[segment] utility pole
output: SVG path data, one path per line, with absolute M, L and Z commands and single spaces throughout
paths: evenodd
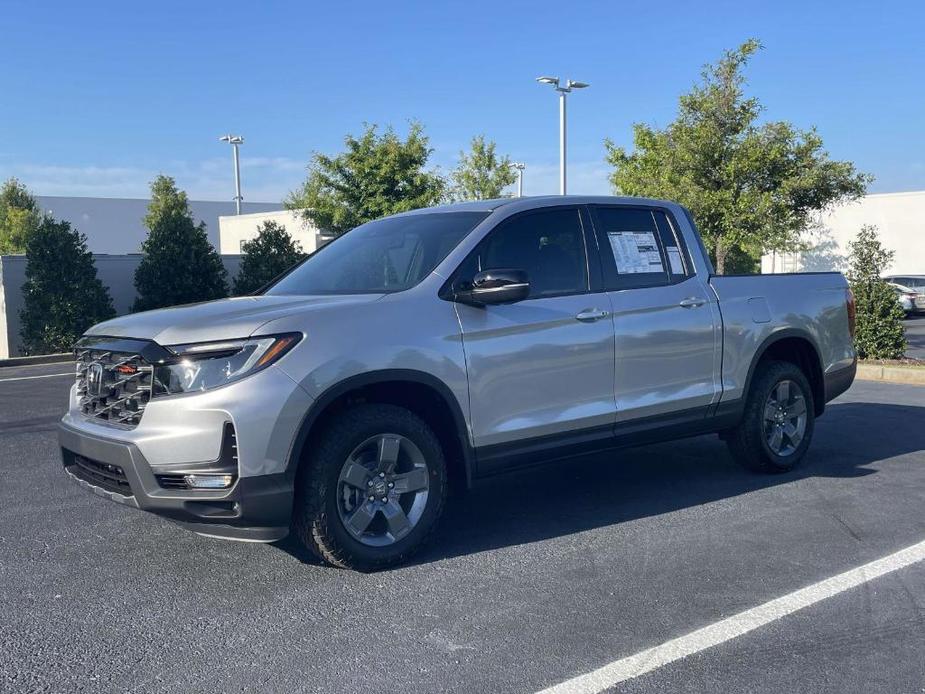
M 241 192 L 240 176 L 239 153 L 239 145 L 243 144 L 244 139 L 241 135 L 229 135 L 219 137 L 219 140 L 231 144 L 233 148 L 233 158 L 235 186 L 235 194 L 236 214 L 240 215 L 243 198 Z
M 560 194 L 565 196 L 567 189 L 567 176 L 566 172 L 567 152 L 567 130 L 566 107 L 566 96 L 574 89 L 583 89 L 591 85 L 567 79 L 565 85 L 561 87 L 559 77 L 542 76 L 537 78 L 538 82 L 551 85 L 559 94 L 560 134 L 559 140 L 560 160 Z
M 525 163 L 519 162 L 512 162 L 512 167 L 516 169 L 518 173 L 518 180 L 517 197 L 523 197 L 523 180 L 525 165 Z

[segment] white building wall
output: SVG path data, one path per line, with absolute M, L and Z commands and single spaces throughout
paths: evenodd
M 318 230 L 302 218 L 298 212 L 287 210 L 275 210 L 273 211 L 219 217 L 219 253 L 224 254 L 238 254 L 242 252 L 242 243 L 256 237 L 260 226 L 267 221 L 274 221 L 285 228 L 288 234 L 299 243 L 303 252 L 312 253 L 324 243 Z
M 877 226 L 879 238 L 886 249 L 894 251 L 894 261 L 884 274 L 925 274 L 925 190 L 916 192 L 877 194 L 865 196 L 857 201 L 836 207 L 819 218 L 818 229 L 807 233 L 805 238 L 814 248 L 806 253 L 770 254 L 762 258 L 762 273 L 808 271 L 844 270 L 848 251 L 848 243 L 854 239 L 863 225 Z
M 88 247 L 91 252 L 101 254 L 130 254 L 140 252 L 142 243 L 147 237 L 148 229 L 143 225 L 150 199 L 138 199 L 43 196 L 36 196 L 40 208 L 57 219 L 70 222 L 72 226 L 87 236 Z M 190 200 L 189 204 L 194 221 L 206 223 L 207 236 L 214 247 L 219 248 L 219 217 L 234 214 L 235 207 L 233 202 Z M 265 203 L 244 201 L 242 208 L 245 213 L 271 212 L 279 209 L 280 203 Z

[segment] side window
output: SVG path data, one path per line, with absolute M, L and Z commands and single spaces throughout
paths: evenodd
M 668 217 L 660 210 L 626 207 L 595 207 L 593 211 L 595 225 L 599 239 L 608 287 L 612 289 L 642 288 L 665 285 L 684 280 L 690 273 L 690 262 L 685 248 Z
M 502 223 L 487 236 L 472 255 L 463 264 L 460 271 L 460 279 L 467 280 L 479 270 L 508 268 L 526 270 L 531 286 L 530 298 L 579 293 L 588 291 L 587 257 L 578 208 L 545 210 L 526 214 Z
M 680 281 L 693 274 L 687 252 L 680 234 L 666 214 L 660 210 L 653 210 L 660 237 L 667 261 L 667 269 L 672 282 Z

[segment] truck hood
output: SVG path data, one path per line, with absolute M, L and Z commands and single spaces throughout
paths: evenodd
M 248 337 L 269 321 L 280 318 L 336 305 L 372 302 L 381 298 L 383 294 L 361 294 L 353 295 L 295 296 L 258 296 L 240 297 L 142 312 L 123 316 L 97 324 L 88 330 L 87 334 L 152 340 L 163 346 L 197 342 L 224 340 Z

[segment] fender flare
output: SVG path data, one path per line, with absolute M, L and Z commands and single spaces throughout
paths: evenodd
M 311 405 L 303 418 L 291 448 L 286 468 L 287 475 L 294 476 L 301 458 L 302 451 L 318 419 L 330 404 L 348 392 L 379 383 L 406 381 L 418 384 L 431 388 L 442 399 L 450 411 L 456 435 L 462 455 L 467 486 L 471 486 L 475 473 L 475 457 L 468 433 L 468 427 L 460 404 L 450 389 L 443 381 L 428 373 L 411 369 L 382 369 L 351 376 L 328 387 Z
M 819 376 L 823 379 L 819 384 L 815 385 L 813 394 L 815 407 L 817 417 L 824 413 L 825 403 L 824 371 L 819 346 L 814 337 L 807 331 L 796 328 L 784 328 L 770 334 L 761 342 L 750 363 L 743 392 L 743 402 L 750 391 L 753 376 L 758 364 L 771 346 L 785 339 L 797 338 L 806 341 L 812 348 L 819 371 Z

